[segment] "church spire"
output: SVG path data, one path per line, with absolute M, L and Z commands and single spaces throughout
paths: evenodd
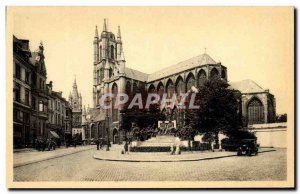
M 121 41 L 121 33 L 120 26 L 118 26 L 118 30 L 117 39 L 119 41 Z
M 98 38 L 98 31 L 97 26 L 96 24 L 95 34 L 95 38 Z
M 106 32 L 107 32 L 107 28 L 106 19 L 104 19 L 103 31 Z
M 75 77 L 73 85 L 73 88 L 77 88 L 76 78 L 76 74 Z

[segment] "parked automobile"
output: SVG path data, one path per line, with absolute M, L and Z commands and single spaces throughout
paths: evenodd
M 252 154 L 257 155 L 258 153 L 258 146 L 256 142 L 256 139 L 243 139 L 241 142 L 241 146 L 239 147 L 237 151 L 237 155 L 240 156 L 244 155 L 251 156 Z

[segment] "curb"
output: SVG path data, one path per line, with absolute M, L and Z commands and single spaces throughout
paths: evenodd
M 238 155 L 236 154 L 232 154 L 223 156 L 209 157 L 203 158 L 187 159 L 169 160 L 141 160 L 127 159 L 129 160 L 121 159 L 115 159 L 103 158 L 97 157 L 95 154 L 93 157 L 94 159 L 106 161 L 126 162 L 187 162 L 196 161 L 209 160 L 225 158 L 230 157 L 234 157 Z M 258 153 L 272 152 L 277 150 L 267 150 L 265 151 L 259 151 Z
M 92 147 L 87 149 L 81 150 L 79 150 L 71 153 L 61 154 L 56 156 L 52 156 L 48 158 L 40 159 L 27 162 L 21 162 L 13 165 L 13 168 L 15 168 L 28 165 L 31 164 L 44 161 L 53 159 L 65 156 L 70 155 L 81 152 L 93 149 L 95 147 Z

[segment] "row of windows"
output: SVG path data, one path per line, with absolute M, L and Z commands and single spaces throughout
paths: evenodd
M 25 81 L 25 83 L 29 84 L 30 82 L 30 72 L 24 69 L 23 68 L 24 73 L 23 75 L 25 76 L 22 76 L 22 70 L 21 66 L 15 63 L 15 76 L 17 79 Z
M 25 88 L 22 88 L 20 84 L 16 83 L 15 85 L 14 92 L 14 100 L 21 103 L 25 103 L 24 104 L 29 106 L 30 104 L 30 93 L 29 89 Z

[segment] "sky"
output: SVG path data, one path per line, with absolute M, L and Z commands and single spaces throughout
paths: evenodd
M 53 80 L 53 90 L 58 91 L 63 91 L 63 96 L 68 99 L 75 77 L 77 81 L 78 88 L 83 98 L 83 104 L 92 106 L 93 60 L 93 41 L 96 24 L 101 34 L 104 18 L 108 18 L 108 29 L 116 34 L 118 25 L 120 25 L 122 37 L 126 66 L 143 72 L 150 73 L 204 53 L 205 49 L 207 54 L 227 67 L 229 82 L 251 79 L 265 89 L 269 89 L 276 99 L 276 109 L 279 114 L 288 112 L 287 107 L 293 101 L 294 89 L 294 15 L 292 7 L 8 7 L 7 25 L 9 37 L 11 33 L 21 39 L 29 39 L 31 52 L 37 50 L 39 43 L 43 40 L 48 82 Z

